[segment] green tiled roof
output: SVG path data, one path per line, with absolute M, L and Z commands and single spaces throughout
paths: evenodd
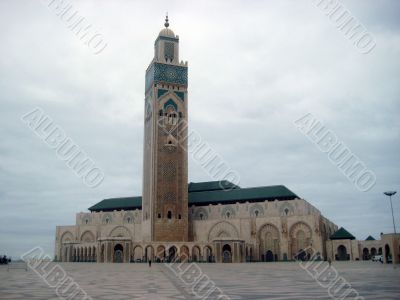
M 375 241 L 375 238 L 370 235 L 366 238 L 366 241 Z
M 355 240 L 355 237 L 345 229 L 342 227 L 334 233 L 330 238 L 332 240 L 339 240 L 346 239 Z
M 131 197 L 117 198 L 105 199 L 89 208 L 90 211 L 103 211 L 124 210 L 130 210 L 138 208 L 140 209 L 142 205 L 142 197 L 138 196 L 140 197 Z
M 240 187 L 228 181 L 224 180 L 222 181 L 216 181 L 202 182 L 196 183 L 190 182 L 188 186 L 188 191 L 189 193 L 193 192 L 210 191 L 226 189 L 236 189 L 240 188 Z
M 189 206 L 193 205 L 200 206 L 211 204 L 227 204 L 239 202 L 258 202 L 266 200 L 272 201 L 276 199 L 279 200 L 292 200 L 299 197 L 298 196 L 282 185 L 276 186 L 256 187 L 252 188 L 241 188 L 229 182 L 228 181 L 220 185 L 220 181 L 215 181 L 211 182 L 191 183 L 187 186 L 189 191 L 188 198 Z M 141 209 L 142 201 L 142 197 L 126 197 L 124 198 L 114 198 L 102 200 L 102 201 L 89 208 L 90 211 L 103 211 L 124 210 Z M 221 186 L 231 188 L 226 190 L 225 190 Z
M 263 187 L 245 188 L 241 188 L 229 190 L 204 191 L 192 193 L 189 193 L 189 205 L 201 205 L 216 204 L 220 203 L 223 204 L 249 201 L 250 202 L 257 202 L 267 200 L 289 200 L 297 198 L 297 195 L 292 192 L 284 186 L 269 186 Z

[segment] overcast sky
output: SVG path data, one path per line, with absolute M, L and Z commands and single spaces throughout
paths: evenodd
M 387 190 L 400 190 L 399 136 L 400 88 L 400 1 L 345 1 L 346 6 L 374 37 L 377 46 L 368 54 L 362 54 L 312 1 L 82 1 L 71 1 L 72 7 L 102 34 L 108 46 L 96 56 L 47 5 L 48 1 L 0 1 L 0 136 L 0 253 L 16 256 L 36 246 L 41 246 L 50 254 L 54 253 L 55 226 L 75 224 L 75 213 L 83 211 L 104 198 L 141 195 L 145 71 L 153 55 L 154 40 L 163 27 L 165 11 L 169 12 L 170 26 L 180 37 L 180 59 L 189 61 L 189 110 L 190 128 L 198 132 L 241 176 L 240 186 L 245 187 L 283 184 L 318 208 L 322 214 L 360 239 L 393 231 L 389 201 L 382 193 Z M 86 186 L 27 125 L 21 121 L 21 116 L 37 107 L 41 108 L 87 153 L 104 172 L 105 180 L 95 189 Z M 360 192 L 292 122 L 310 112 L 338 136 L 376 175 L 376 185 L 368 192 Z M 194 160 L 189 161 L 189 181 L 213 180 Z M 393 198 L 396 222 L 400 231 L 400 195 Z

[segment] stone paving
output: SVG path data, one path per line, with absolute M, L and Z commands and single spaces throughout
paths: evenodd
M 165 265 L 161 264 L 153 264 L 151 268 L 144 264 L 107 264 L 85 263 L 61 263 L 59 264 L 76 283 L 93 299 L 200 299 L 191 294 L 190 288 Z M 327 289 L 323 288 L 301 268 L 298 263 L 259 263 L 237 264 L 198 264 L 203 273 L 209 276 L 211 280 L 230 297 L 222 299 L 332 299 L 329 295 Z M 380 263 L 366 262 L 335 262 L 332 266 L 338 271 L 339 275 L 346 279 L 365 299 L 400 299 L 400 265 L 396 269 L 391 265 L 384 265 Z M 0 299 L 59 299 L 54 288 L 49 287 L 33 270 L 13 269 L 7 271 L 7 266 L 0 266 Z M 348 297 L 344 299 L 354 299 L 354 297 Z

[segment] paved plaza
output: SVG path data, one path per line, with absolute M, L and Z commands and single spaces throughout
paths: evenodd
M 163 264 L 153 264 L 151 268 L 144 264 L 107 264 L 85 263 L 61 263 L 59 264 L 76 283 L 89 295 L 94 299 L 197 299 L 177 276 Z M 237 264 L 198 264 L 202 271 L 231 299 L 332 299 L 329 295 L 327 289 L 323 288 L 301 268 L 297 262 L 288 263 L 259 263 Z M 343 278 L 366 299 L 400 299 L 400 268 L 373 262 L 335 262 L 333 266 Z M 0 299 L 59 299 L 55 293 L 54 288 L 50 288 L 33 270 L 13 269 L 7 270 L 7 266 L 0 266 Z

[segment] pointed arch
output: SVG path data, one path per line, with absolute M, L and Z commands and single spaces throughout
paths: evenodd
M 196 208 L 194 216 L 195 221 L 196 220 L 207 220 L 208 218 L 208 213 L 206 209 L 202 207 L 198 208 Z
M 239 233 L 236 227 L 232 224 L 226 221 L 222 221 L 213 225 L 213 227 L 209 230 L 208 237 L 208 241 L 212 241 L 218 238 L 221 234 L 226 235 L 223 237 L 228 237 L 232 239 L 235 239 L 239 238 Z
M 73 242 L 72 241 L 74 240 L 74 236 L 73 235 L 70 231 L 68 231 L 64 232 L 61 236 L 61 243 Z
M 188 246 L 184 245 L 183 244 L 180 248 L 180 252 L 179 252 L 181 260 L 186 261 L 188 261 L 190 258 L 190 252 Z
M 196 245 L 192 247 L 192 261 L 196 262 L 201 261 L 201 250 L 199 246 L 197 245 Z
M 290 248 L 291 258 L 295 258 L 298 254 L 304 252 L 305 249 L 311 246 L 312 240 L 312 231 L 310 226 L 306 223 L 302 221 L 296 223 L 291 226 L 289 232 L 290 244 Z
M 123 220 L 124 224 L 133 224 L 135 219 L 133 214 L 132 212 L 128 212 L 124 214 Z
M 104 225 L 111 224 L 112 222 L 112 217 L 110 213 L 105 213 L 107 214 L 104 214 L 102 218 L 102 222 Z
M 229 218 L 234 218 L 236 214 L 234 207 L 231 205 L 227 205 L 222 209 L 221 216 L 222 218 L 231 219 Z
M 124 226 L 118 226 L 114 228 L 110 231 L 110 232 L 108 236 L 113 237 L 127 237 L 132 238 L 132 236 L 130 230 Z
M 95 236 L 91 231 L 87 230 L 85 231 L 81 234 L 81 236 L 80 241 L 86 243 L 91 243 L 95 242 Z
M 262 261 L 275 261 L 281 259 L 280 246 L 280 233 L 278 228 L 274 225 L 270 223 L 266 223 L 261 226 L 259 230 L 257 235 L 257 239 L 259 243 L 259 247 L 260 259 Z
M 170 98 L 170 99 L 165 102 L 164 105 L 164 110 L 167 110 L 168 107 L 171 106 L 173 107 L 175 111 L 178 111 L 178 106 L 173 99 Z
M 138 245 L 134 247 L 133 252 L 133 259 L 135 262 L 138 261 L 142 261 L 143 259 L 143 250 L 142 246 Z
M 254 204 L 250 207 L 250 217 L 256 217 L 264 216 L 264 208 L 258 203 Z

